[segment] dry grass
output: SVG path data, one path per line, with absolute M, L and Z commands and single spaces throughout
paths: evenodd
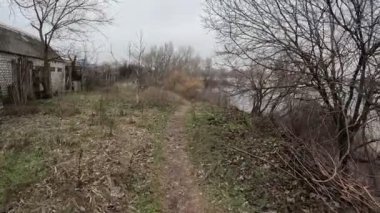
M 123 86 L 117 86 L 112 88 L 86 93 L 72 94 L 62 98 L 38 103 L 38 112 L 24 116 L 0 116 L 0 184 L 0 211 L 13 212 L 113 212 L 121 211 L 134 212 L 159 212 L 160 204 L 155 197 L 154 178 L 153 172 L 155 168 L 154 161 L 155 141 L 150 129 L 165 122 L 169 110 L 164 107 L 147 107 L 143 115 L 135 106 L 133 89 Z
M 20 116 L 31 115 L 39 113 L 41 111 L 39 107 L 37 105 L 33 104 L 29 105 L 24 105 L 18 106 L 10 105 L 6 105 L 3 110 L 2 115 L 7 116 Z
M 201 104 L 194 107 L 188 118 L 188 129 L 190 144 L 189 149 L 192 159 L 201 171 L 199 175 L 203 180 L 204 191 L 209 197 L 211 202 L 230 212 L 330 212 L 309 187 L 300 179 L 292 174 L 292 170 L 287 168 L 279 155 L 284 152 L 283 146 L 284 142 L 267 119 L 261 119 L 255 118 L 252 123 L 252 117 L 248 114 L 235 110 Z
M 182 97 L 181 97 L 175 93 L 162 89 L 163 88 L 150 87 L 142 92 L 141 96 L 142 102 L 146 105 L 151 106 L 166 107 L 171 106 L 175 106 L 183 102 L 184 101 Z
M 164 88 L 175 92 L 179 94 L 185 98 L 190 100 L 195 99 L 196 99 L 203 89 L 204 87 L 203 82 L 201 78 L 195 75 L 192 75 L 186 72 L 177 71 L 169 73 L 165 80 L 164 84 Z

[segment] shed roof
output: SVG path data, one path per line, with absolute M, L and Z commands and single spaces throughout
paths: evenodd
M 28 34 L 8 26 L 0 24 L 0 52 L 2 52 L 19 55 L 42 59 L 43 59 L 44 47 L 43 43 L 37 38 Z M 49 57 L 51 59 L 62 60 L 60 56 L 52 49 L 51 49 Z

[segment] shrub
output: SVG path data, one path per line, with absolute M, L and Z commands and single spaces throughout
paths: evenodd
M 176 94 L 168 91 L 161 88 L 150 87 L 142 92 L 141 95 L 141 100 L 142 104 L 150 106 L 165 107 L 176 105 L 182 101 L 181 97 L 180 97 Z
M 230 106 L 229 103 L 229 97 L 224 93 L 220 91 L 216 91 L 209 89 L 205 89 L 198 95 L 197 99 L 200 101 L 208 102 L 209 103 L 219 106 L 228 108 Z
M 204 87 L 203 82 L 201 78 L 195 75 L 192 75 L 186 72 L 179 71 L 175 71 L 169 73 L 164 82 L 164 88 L 175 92 L 179 94 L 188 99 L 194 99 L 198 97 Z
M 311 143 L 318 143 L 326 145 L 334 144 L 330 140 L 334 140 L 337 134 L 335 130 L 332 118 L 322 107 L 319 103 L 315 102 L 300 102 L 299 104 L 289 107 L 289 111 L 284 117 L 275 116 L 276 122 L 281 126 L 286 129 L 294 136 L 302 140 L 307 141 Z
M 341 168 L 341 162 L 339 159 L 339 146 L 335 143 L 338 133 L 333 122 L 332 116 L 317 102 L 300 102 L 299 104 L 289 107 L 289 112 L 284 116 L 276 116 L 276 121 L 281 127 L 281 131 L 288 142 L 284 145 L 284 151 L 280 154 L 286 167 L 292 171 L 294 176 L 307 184 L 314 194 L 321 195 L 317 198 L 324 203 L 324 205 L 332 211 L 337 211 L 346 209 L 353 209 L 357 212 L 372 212 L 372 210 L 379 209 L 380 205 L 368 190 L 368 184 L 354 177 L 355 173 L 359 173 L 361 177 L 365 175 L 367 171 L 361 170 L 357 166 L 355 161 L 349 162 L 353 168 L 350 172 Z M 355 141 L 351 141 L 351 145 L 355 144 Z

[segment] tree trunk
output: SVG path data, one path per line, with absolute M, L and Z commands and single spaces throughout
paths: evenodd
M 76 67 L 77 55 L 76 57 L 75 55 L 73 60 L 71 60 L 71 65 L 70 69 L 66 70 L 67 74 L 66 72 L 66 80 L 67 78 L 66 85 L 66 90 L 73 91 L 74 91 L 73 82 L 73 74 L 77 72 Z
M 348 157 L 347 155 L 349 147 L 349 142 L 348 138 L 349 138 L 346 132 L 347 131 L 343 129 L 341 134 L 339 134 L 338 138 L 339 150 L 339 154 L 341 162 L 341 168 L 344 170 L 346 170 L 348 165 Z
M 52 98 L 52 90 L 51 79 L 50 66 L 48 52 L 49 52 L 48 48 L 45 48 L 44 57 L 44 63 L 42 76 L 42 84 L 44 89 L 43 94 L 44 98 Z
M 352 142 L 353 136 L 354 134 L 350 131 L 344 115 L 341 112 L 338 116 L 337 122 L 338 136 L 337 140 L 339 147 L 339 158 L 341 162 L 340 166 L 343 171 L 348 172 L 348 157 L 350 150 L 350 146 Z
M 252 98 L 252 102 L 253 106 L 252 105 L 251 115 L 255 117 L 261 117 L 263 114 L 261 110 L 261 100 L 258 99 L 260 98 Z
M 254 106 L 251 111 L 251 115 L 254 117 L 258 117 L 262 116 L 261 111 L 260 113 L 260 109 L 255 106 Z

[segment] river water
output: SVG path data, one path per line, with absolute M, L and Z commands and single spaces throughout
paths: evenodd
M 233 96 L 229 96 L 230 105 L 237 107 L 240 110 L 249 113 L 251 112 L 253 105 L 251 99 L 248 95 L 237 95 Z

